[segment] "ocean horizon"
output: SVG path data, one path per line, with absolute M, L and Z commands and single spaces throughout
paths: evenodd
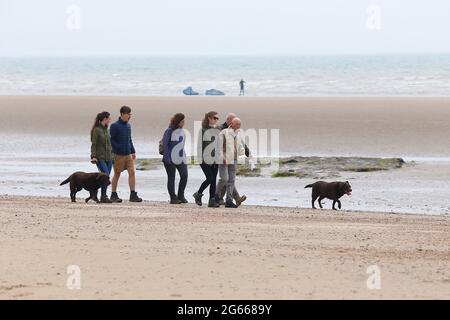
M 223 91 L 226 96 L 239 96 L 239 80 L 246 80 L 246 96 L 257 97 L 368 96 L 428 96 L 445 97 L 450 96 L 450 54 L 400 54 L 398 55 L 331 55 L 279 56 L 177 56 L 159 57 L 155 56 L 77 57 L 0 57 L 0 95 L 132 96 L 182 96 L 184 88 L 191 87 L 202 96 L 206 90 L 215 89 Z

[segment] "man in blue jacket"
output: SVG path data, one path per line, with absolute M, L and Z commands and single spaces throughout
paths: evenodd
M 112 202 L 121 203 L 123 200 L 118 197 L 117 190 L 118 183 L 121 173 L 126 170 L 128 171 L 130 192 L 130 202 L 142 202 L 142 199 L 138 197 L 135 187 L 136 183 L 134 162 L 136 159 L 136 154 L 132 139 L 131 131 L 131 127 L 129 123 L 131 116 L 131 107 L 123 106 L 120 110 L 120 117 L 117 122 L 113 123 L 110 128 L 111 144 L 112 145 L 114 174 L 112 181 L 112 189 L 111 200 Z

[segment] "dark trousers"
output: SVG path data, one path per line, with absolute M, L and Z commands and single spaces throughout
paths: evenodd
M 97 162 L 97 167 L 99 171 L 100 172 L 105 173 L 109 178 L 112 169 L 112 165 L 113 165 L 112 161 L 102 161 L 102 160 Z M 103 197 L 107 195 L 107 188 L 109 187 L 105 186 L 107 187 L 102 187 L 101 192 L 101 194 Z
M 184 194 L 187 183 L 188 177 L 188 168 L 186 164 L 175 165 L 173 164 L 164 164 L 168 178 L 167 183 L 167 189 L 171 199 L 182 199 L 186 196 Z M 175 193 L 175 180 L 176 172 L 177 170 L 180 176 L 180 180 L 178 188 L 178 194 Z
M 218 170 L 218 166 L 219 165 L 215 164 L 210 165 L 205 163 L 201 163 L 200 166 L 205 175 L 206 179 L 202 184 L 199 189 L 198 192 L 202 195 L 204 191 L 209 185 L 209 189 L 210 199 L 214 199 L 216 190 L 216 185 Z

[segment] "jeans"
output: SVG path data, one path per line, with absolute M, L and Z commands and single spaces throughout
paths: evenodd
M 97 161 L 97 167 L 99 171 L 100 172 L 106 174 L 109 178 L 112 169 L 113 163 L 112 161 L 106 161 L 100 160 L 102 161 Z M 107 195 L 107 188 L 109 187 L 105 186 L 107 187 L 102 187 L 101 192 L 102 197 L 108 196 Z
M 188 168 L 185 163 L 178 165 L 172 164 L 168 164 L 164 163 L 164 167 L 165 167 L 168 178 L 167 183 L 167 189 L 170 196 L 171 200 L 178 199 L 184 199 L 185 195 L 184 194 L 187 183 L 188 177 Z M 175 193 L 175 181 L 176 171 L 178 171 L 180 176 L 180 180 L 178 188 L 178 194 Z
M 210 200 L 215 198 L 216 189 L 216 185 L 218 169 L 218 165 L 214 164 L 210 165 L 205 163 L 201 163 L 200 166 L 205 175 L 206 179 L 202 184 L 199 189 L 198 192 L 199 194 L 203 194 L 204 190 L 209 186 L 209 188 Z
M 225 184 L 226 188 L 226 201 L 228 202 L 232 202 L 233 200 L 233 196 L 235 188 L 235 184 L 237 164 L 229 164 L 225 165 L 220 163 L 219 168 L 220 182 L 218 186 L 218 196 L 220 195 L 220 191 L 223 187 Z
M 227 183 L 226 182 L 224 183 L 222 179 L 219 179 L 216 190 L 216 199 L 220 200 L 224 200 L 223 199 L 226 194 L 227 187 Z M 241 196 L 240 195 L 235 185 L 233 192 L 233 198 L 236 200 L 240 199 Z

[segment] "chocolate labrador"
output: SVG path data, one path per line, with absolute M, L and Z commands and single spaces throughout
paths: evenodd
M 69 177 L 60 184 L 61 186 L 70 183 L 70 194 L 72 202 L 76 202 L 76 194 L 83 189 L 87 190 L 90 194 L 90 197 L 85 200 L 87 204 L 91 199 L 100 204 L 98 197 L 98 189 L 109 186 L 111 183 L 109 178 L 106 174 L 102 173 L 92 173 L 76 172 Z
M 320 181 L 313 184 L 308 185 L 304 188 L 312 188 L 312 208 L 316 209 L 314 202 L 318 199 L 320 208 L 323 208 L 321 201 L 326 198 L 333 200 L 332 210 L 336 210 L 335 205 L 337 203 L 340 210 L 341 208 L 341 203 L 339 199 L 345 194 L 350 196 L 352 192 L 352 188 L 348 181 L 344 182 L 333 182 L 329 183 L 322 181 Z

